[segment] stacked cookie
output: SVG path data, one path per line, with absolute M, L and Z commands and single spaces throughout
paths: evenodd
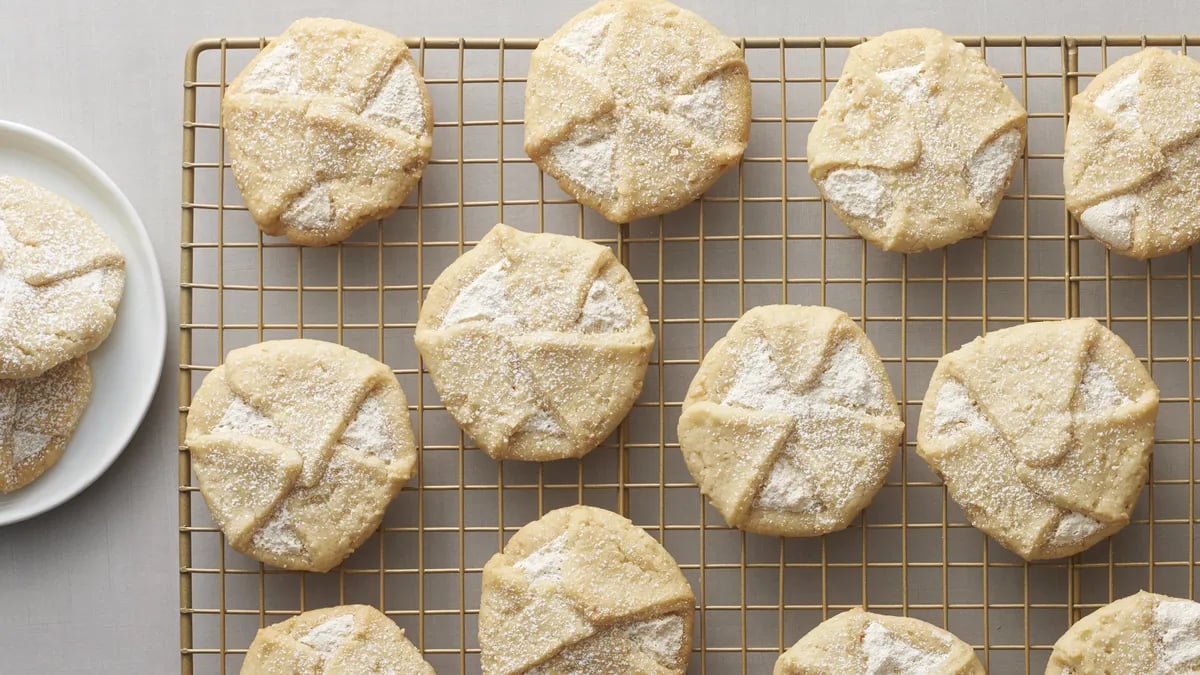
M 0 176 L 0 492 L 10 492 L 29 484 L 59 460 L 89 402 L 92 385 L 88 354 L 101 345 L 113 327 L 125 283 L 124 258 L 118 247 L 86 213 L 53 192 L 23 179 Z

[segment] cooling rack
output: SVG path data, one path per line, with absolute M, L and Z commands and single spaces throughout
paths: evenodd
M 805 169 L 806 134 L 856 38 L 749 38 L 741 40 L 752 77 L 754 118 L 746 157 L 698 202 L 664 217 L 616 226 L 570 200 L 522 151 L 523 80 L 536 39 L 410 39 L 434 101 L 434 156 L 417 191 L 397 213 L 333 248 L 307 249 L 258 234 L 231 179 L 218 116 L 223 87 L 269 39 L 209 39 L 194 44 L 187 54 L 184 89 L 181 265 L 179 510 L 181 671 L 235 674 L 256 629 L 306 610 L 343 602 L 371 603 L 394 618 L 440 673 L 478 672 L 477 615 L 482 565 L 521 526 L 558 506 L 584 502 L 618 511 L 645 529 L 674 555 L 697 594 L 693 673 L 769 672 L 778 654 L 824 618 L 853 606 L 917 617 L 947 628 L 971 644 L 992 673 L 1042 672 L 1052 644 L 1072 622 L 1108 601 L 1142 589 L 1195 598 L 1195 378 L 1192 251 L 1142 263 L 1109 255 L 1070 220 L 1061 196 L 1062 145 L 1070 97 L 1110 61 L 1148 45 L 1186 49 L 1196 36 L 962 37 L 963 43 L 980 49 L 1030 111 L 1028 149 L 988 235 L 938 251 L 904 256 L 879 251 L 851 234 L 823 204 Z M 914 451 L 915 421 L 936 358 L 982 333 L 1031 320 L 1097 316 L 1125 339 L 1150 368 L 1162 392 L 1155 457 L 1132 523 L 1115 537 L 1072 559 L 1026 564 L 973 529 Z M 457 430 L 423 370 L 411 339 L 422 295 L 440 272 L 499 220 L 522 229 L 574 234 L 611 246 L 638 282 L 659 339 L 641 398 L 619 431 L 585 458 L 544 464 L 492 462 Z M 266 568 L 228 548 L 204 506 L 182 442 L 186 411 L 200 380 L 232 347 L 299 335 L 341 342 L 391 364 L 407 395 L 422 457 L 421 469 L 390 508 L 380 530 L 341 567 L 325 575 Z M 747 307 L 779 302 L 827 304 L 845 310 L 861 323 L 883 357 L 909 425 L 904 448 L 878 497 L 850 529 L 820 538 L 773 539 L 729 529 L 701 495 L 682 462 L 674 430 L 685 391 L 705 351 Z

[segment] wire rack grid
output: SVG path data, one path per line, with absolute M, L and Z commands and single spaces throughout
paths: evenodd
M 534 39 L 410 39 L 435 105 L 434 153 L 418 191 L 396 214 L 327 249 L 301 248 L 257 232 L 232 182 L 218 114 L 223 87 L 269 39 L 210 39 L 194 44 L 187 54 L 184 91 L 181 277 L 179 514 L 182 672 L 236 672 L 256 629 L 308 609 L 348 602 L 372 603 L 398 622 L 439 672 L 478 672 L 477 615 L 482 565 L 515 530 L 551 508 L 583 502 L 619 511 L 644 528 L 675 556 L 697 595 L 692 673 L 769 672 L 777 654 L 829 615 L 854 606 L 914 616 L 946 627 L 973 645 L 992 673 L 1042 672 L 1052 644 L 1070 624 L 1095 607 L 1142 588 L 1194 598 L 1195 528 L 1193 268 L 1191 251 L 1145 263 L 1110 256 L 1068 218 L 1061 192 L 1062 145 L 1070 97 L 1113 59 L 1149 45 L 1186 49 L 1195 36 L 960 37 L 983 53 L 1030 111 L 1028 148 L 989 234 L 939 251 L 905 256 L 878 251 L 850 233 L 824 205 L 806 173 L 804 146 L 808 130 L 856 38 L 751 38 L 741 40 L 752 77 L 754 115 L 749 146 L 742 162 L 696 203 L 664 217 L 616 226 L 571 201 L 521 151 L 523 86 Z M 1130 343 L 1150 368 L 1163 393 L 1152 475 L 1129 527 L 1113 538 L 1071 559 L 1029 565 L 974 530 L 912 448 L 920 402 L 937 358 L 979 334 L 1018 323 L 1070 316 L 1097 316 Z M 498 221 L 524 229 L 575 234 L 612 246 L 638 282 L 659 338 L 641 398 L 617 433 L 585 458 L 544 464 L 492 462 L 462 435 L 438 400 L 411 341 L 420 301 L 435 276 Z M 202 378 L 232 347 L 300 335 L 343 343 L 390 363 L 406 391 L 422 457 L 421 470 L 392 505 L 379 532 L 333 573 L 306 574 L 265 567 L 227 548 L 198 491 L 182 436 L 189 403 Z M 674 431 L 682 398 L 702 356 L 747 307 L 777 302 L 826 304 L 843 309 L 860 321 L 883 357 L 909 425 L 905 445 L 878 497 L 850 529 L 819 538 L 771 539 L 730 529 L 707 504 L 682 463 Z

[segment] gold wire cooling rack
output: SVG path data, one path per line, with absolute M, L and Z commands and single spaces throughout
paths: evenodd
M 179 514 L 182 672 L 236 672 L 256 629 L 308 609 L 352 601 L 373 604 L 393 618 L 441 673 L 480 671 L 476 633 L 481 567 L 515 530 L 551 508 L 585 502 L 621 512 L 662 542 L 679 562 L 698 596 L 692 673 L 769 672 L 777 654 L 826 617 L 853 606 L 910 615 L 944 626 L 972 644 L 992 673 L 1042 672 L 1052 644 L 1073 621 L 1102 604 L 1142 588 L 1195 598 L 1196 522 L 1193 252 L 1141 263 L 1109 255 L 1070 221 L 1061 196 L 1062 146 L 1070 97 L 1110 61 L 1148 45 L 1187 49 L 1196 36 L 1136 37 L 960 37 L 981 50 L 1029 110 L 1029 148 L 988 235 L 933 252 L 903 256 L 879 251 L 851 234 L 823 204 L 806 173 L 804 146 L 809 128 L 856 38 L 758 38 L 741 40 L 752 76 L 754 119 L 746 157 L 699 202 L 664 217 L 615 227 L 568 199 L 522 152 L 523 81 L 536 39 L 410 39 L 428 84 L 436 115 L 433 158 L 415 195 L 395 216 L 363 228 L 341 246 L 311 250 L 258 234 L 231 180 L 218 115 L 223 87 L 268 40 L 211 38 L 188 51 L 184 87 L 181 277 Z M 913 453 L 917 410 L 937 357 L 988 330 L 1071 315 L 1100 317 L 1145 359 L 1163 393 L 1151 478 L 1129 526 L 1115 537 L 1070 560 L 1026 564 L 970 527 L 937 479 Z M 642 396 L 619 432 L 585 458 L 543 464 L 494 462 L 468 443 L 440 404 L 411 341 L 419 305 L 433 278 L 499 220 L 523 229 L 575 234 L 612 246 L 638 282 L 659 338 Z M 227 350 L 259 341 L 300 335 L 340 342 L 390 363 L 406 391 L 422 456 L 421 470 L 392 505 L 379 532 L 333 573 L 305 574 L 264 567 L 227 548 L 196 489 L 182 435 L 191 394 Z M 681 461 L 674 431 L 682 398 L 701 357 L 745 308 L 779 302 L 828 304 L 858 318 L 885 360 L 910 427 L 904 448 L 880 494 L 852 528 L 820 538 L 767 538 L 730 529 L 704 499 Z

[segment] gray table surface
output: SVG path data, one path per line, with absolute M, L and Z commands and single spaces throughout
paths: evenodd
M 121 186 L 142 216 L 159 257 L 171 322 L 177 317 L 182 77 L 185 50 L 196 38 L 274 34 L 301 15 L 334 15 L 384 27 L 401 35 L 519 37 L 545 35 L 588 2 L 482 0 L 297 2 L 134 0 L 82 2 L 75 0 L 1 0 L 0 5 L 0 118 L 36 126 L 69 142 L 98 163 Z M 138 436 L 113 468 L 85 493 L 56 510 L 28 522 L 0 529 L 0 673 L 166 673 L 178 670 L 178 605 L 176 481 L 176 331 L 170 331 L 165 372 L 156 402 Z M 1183 0 L 1092 0 L 1088 2 L 885 0 L 846 2 L 757 1 L 752 3 L 693 0 L 685 3 L 731 35 L 857 35 L 925 24 L 956 34 L 1171 33 L 1197 29 L 1194 3 Z

